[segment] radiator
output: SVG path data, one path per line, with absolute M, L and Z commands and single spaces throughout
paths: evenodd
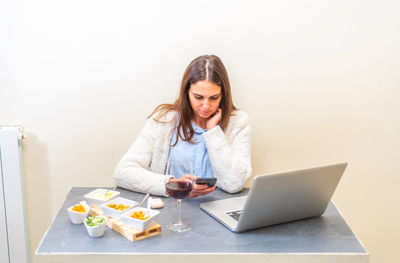
M 22 151 L 23 126 L 0 126 L 0 263 L 29 263 L 29 253 L 28 232 L 25 201 L 25 192 L 23 172 Z

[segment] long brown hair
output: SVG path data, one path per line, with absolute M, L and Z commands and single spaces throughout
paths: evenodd
M 155 109 L 148 118 L 149 118 L 158 111 L 159 113 L 154 119 L 159 122 L 164 115 L 170 111 L 177 111 L 179 116 L 177 127 L 175 146 L 178 140 L 178 136 L 183 140 L 192 143 L 192 139 L 194 134 L 194 130 L 191 122 L 194 117 L 194 113 L 191 106 L 188 93 L 191 85 L 199 81 L 206 80 L 212 82 L 220 87 L 221 87 L 221 98 L 220 107 L 222 111 L 221 120 L 219 124 L 223 131 L 227 127 L 231 114 L 236 108 L 233 104 L 229 79 L 226 69 L 220 58 L 214 55 L 204 55 L 195 59 L 189 64 L 184 73 L 181 83 L 179 96 L 173 104 L 162 104 L 156 107 Z M 182 131 L 183 135 L 179 132 Z

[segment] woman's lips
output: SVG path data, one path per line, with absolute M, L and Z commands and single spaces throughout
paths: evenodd
M 209 112 L 201 111 L 200 109 L 200 113 L 204 115 L 207 115 L 211 113 Z

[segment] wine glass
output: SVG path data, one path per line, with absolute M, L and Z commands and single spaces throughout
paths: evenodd
M 186 174 L 193 174 L 191 160 L 182 160 L 178 162 L 172 159 L 168 161 L 166 172 L 165 180 L 166 193 L 167 191 L 168 195 L 173 197 L 177 199 L 178 211 L 178 216 L 177 220 L 167 225 L 167 228 L 173 231 L 182 232 L 187 231 L 191 229 L 191 225 L 187 223 L 182 221 L 181 212 L 181 200 L 189 196 L 192 190 L 193 186 L 193 181 L 189 178 L 183 176 Z M 172 179 L 169 175 L 173 175 Z

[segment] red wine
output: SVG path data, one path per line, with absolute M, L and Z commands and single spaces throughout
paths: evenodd
M 166 189 L 168 194 L 173 197 L 177 199 L 183 199 L 187 197 L 190 193 L 192 189 L 192 184 L 191 182 L 183 181 L 171 181 L 166 184 Z

